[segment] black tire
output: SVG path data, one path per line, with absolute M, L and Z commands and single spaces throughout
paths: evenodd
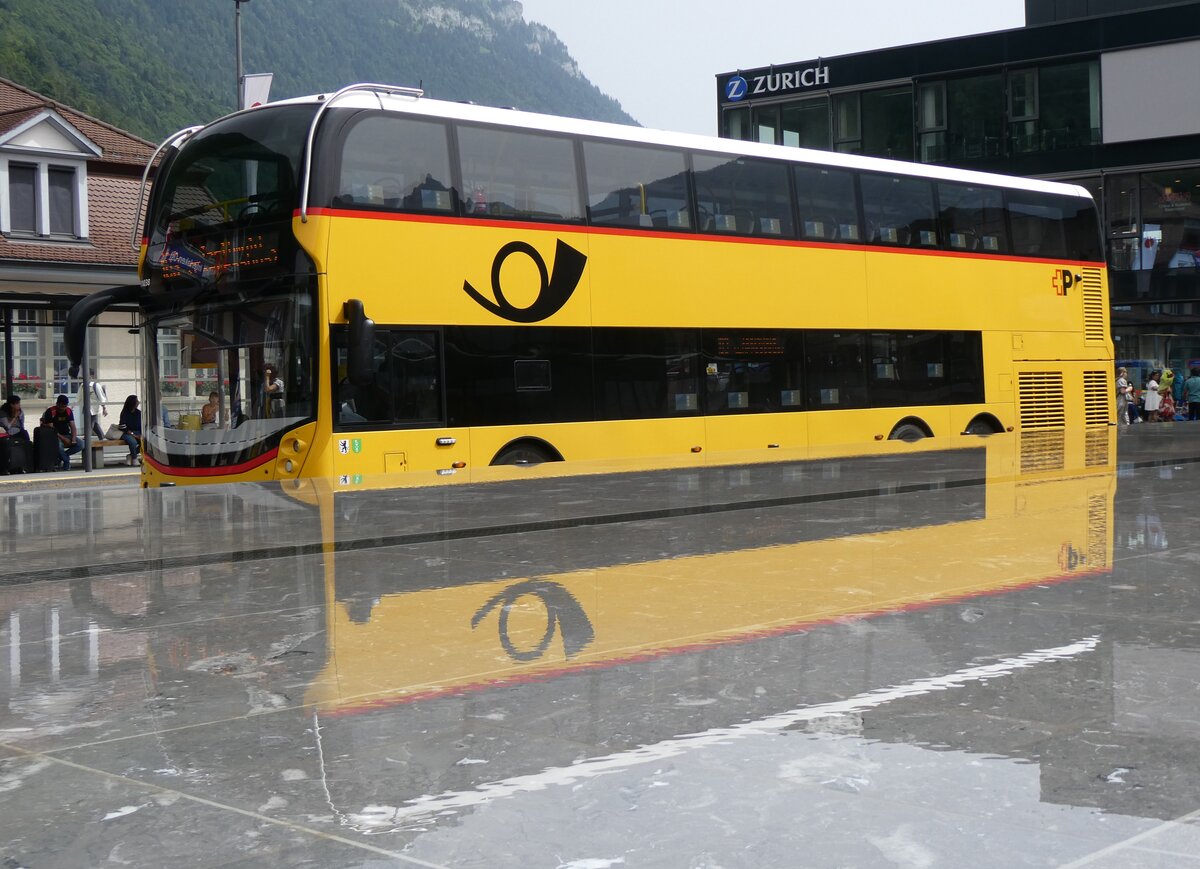
M 979 435 L 984 436 L 998 433 L 999 431 L 992 423 L 984 419 L 977 418 L 970 423 L 963 434 L 970 435 Z
M 889 440 L 902 440 L 908 442 L 915 442 L 921 440 L 927 436 L 926 432 L 919 426 L 911 423 L 903 423 L 898 425 L 894 428 L 889 436 Z
M 534 465 L 557 460 L 551 455 L 544 449 L 533 444 L 523 443 L 518 443 L 503 449 L 492 461 L 492 466 L 509 465 Z

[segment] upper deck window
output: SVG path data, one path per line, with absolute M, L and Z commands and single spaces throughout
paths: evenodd
M 156 242 L 167 237 L 203 233 L 209 229 L 242 223 L 289 219 L 297 206 L 300 169 L 313 106 L 288 106 L 263 109 L 238 115 L 209 126 L 187 141 L 178 155 L 169 164 L 161 181 L 156 185 L 153 227 Z
M 588 211 L 591 222 L 595 224 L 686 230 L 691 228 L 686 157 L 682 152 L 657 148 L 600 142 L 584 142 L 584 155 L 587 179 Z
M 579 191 L 573 142 L 569 138 L 504 129 L 464 126 L 458 128 L 465 212 L 473 216 L 533 220 L 582 221 L 583 213 Z
M 699 154 L 693 156 L 699 227 L 704 232 L 734 233 L 742 235 L 779 236 L 788 237 L 792 235 L 792 221 L 786 164 L 731 156 Z
M 848 171 L 798 165 L 793 168 L 800 225 L 801 237 L 808 240 L 856 243 L 863 241 L 860 230 L 854 174 Z
M 1018 191 L 1010 191 L 1006 196 L 1011 228 L 1013 252 L 1019 255 L 1095 262 L 1103 259 L 1094 202 L 1086 198 Z
M 1008 253 L 1008 244 L 1004 217 L 1003 196 L 999 189 L 946 183 L 938 183 L 941 230 L 944 243 L 950 250 L 984 253 Z
M 409 211 L 452 212 L 455 207 L 447 129 L 442 123 L 374 113 L 356 120 L 345 135 L 337 190 L 333 201 L 334 207 L 355 207 L 360 206 Z
M 930 181 L 915 178 L 869 174 L 863 174 L 861 178 L 863 210 L 867 225 L 866 241 L 875 244 L 916 247 L 936 247 L 939 241 L 933 203 L 933 188 Z

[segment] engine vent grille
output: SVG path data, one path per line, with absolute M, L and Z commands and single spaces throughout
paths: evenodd
M 1083 298 L 1084 335 L 1086 343 L 1102 343 L 1106 341 L 1105 318 L 1102 270 L 1095 268 L 1083 268 L 1081 272 L 1081 290 Z
M 1109 379 L 1105 371 L 1085 371 L 1083 375 L 1084 379 L 1084 391 L 1085 425 L 1089 427 L 1098 426 L 1107 426 L 1109 422 Z
M 1023 430 L 1061 428 L 1065 427 L 1065 413 L 1063 389 L 1063 377 L 1061 372 L 1020 372 L 1018 376 L 1020 422 Z

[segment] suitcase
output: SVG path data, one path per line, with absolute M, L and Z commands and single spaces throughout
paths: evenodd
M 24 437 L 10 438 L 10 455 L 7 472 L 20 474 L 27 473 L 30 469 L 31 444 Z
M 11 463 L 11 453 L 12 437 L 5 436 L 0 439 L 0 473 L 7 473 Z
M 58 453 L 57 436 L 55 429 L 40 425 L 35 431 L 34 442 L 34 470 L 38 472 L 48 472 L 56 470 L 61 464 Z

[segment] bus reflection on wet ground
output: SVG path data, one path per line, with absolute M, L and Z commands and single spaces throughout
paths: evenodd
M 1199 538 L 1192 532 L 1200 454 L 1186 425 L 981 440 L 978 449 L 897 448 L 892 455 L 581 477 L 533 473 L 527 479 L 399 489 L 282 484 L 5 495 L 1 515 L 13 570 L 0 585 L 0 781 L 0 863 L 17 866 L 164 865 L 685 866 L 1200 865 L 1200 781 L 1195 684 L 1200 658 Z

